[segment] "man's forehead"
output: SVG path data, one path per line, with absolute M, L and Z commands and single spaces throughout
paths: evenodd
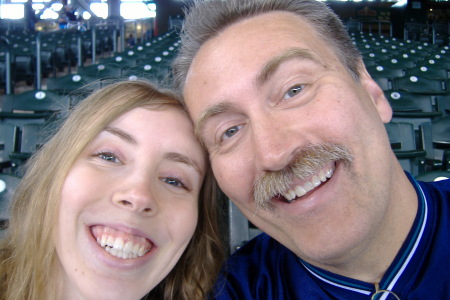
M 295 21 L 310 27 L 297 15 L 287 12 L 272 12 L 253 17 L 233 24 L 203 44 L 195 56 L 187 74 L 184 90 L 184 95 L 187 108 L 196 125 L 202 115 L 220 100 L 212 100 L 218 95 L 225 95 L 232 91 L 238 91 L 241 84 L 251 80 L 253 84 L 265 81 L 282 62 L 293 57 L 305 59 L 324 65 L 325 61 L 321 59 L 324 53 L 321 49 L 325 46 L 316 33 L 300 32 L 291 21 Z M 269 25 L 265 27 L 266 31 L 261 31 L 260 24 L 266 24 L 268 20 L 277 25 Z M 262 38 L 270 35 L 273 43 L 266 43 Z M 262 33 L 258 36 L 251 34 L 258 31 Z M 273 22 L 275 18 L 280 18 L 280 22 Z M 283 36 L 278 35 L 279 31 L 283 31 Z

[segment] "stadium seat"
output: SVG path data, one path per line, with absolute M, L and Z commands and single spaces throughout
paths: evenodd
M 412 93 L 421 94 L 437 95 L 442 94 L 446 94 L 447 92 L 446 80 L 424 78 L 424 77 L 419 76 L 420 74 L 414 75 L 398 78 L 393 79 L 393 89 L 400 90 Z
M 431 182 L 439 181 L 443 180 L 450 179 L 450 171 L 440 170 L 436 170 L 438 171 L 432 171 L 426 172 L 416 177 L 416 179 L 420 181 Z
M 367 67 L 367 71 L 368 71 L 372 78 L 385 78 L 392 79 L 398 77 L 403 77 L 405 73 L 403 68 L 400 68 L 388 67 L 377 64 L 377 65 L 369 67 Z
M 426 151 L 420 148 L 419 144 L 416 140 L 416 133 L 413 124 L 404 122 L 390 122 L 385 125 L 391 146 L 397 158 L 403 169 L 415 176 L 422 174 L 425 170 L 425 163 Z
M 379 64 L 386 67 L 387 68 L 399 68 L 404 69 L 411 68 L 416 66 L 416 63 L 412 60 L 408 58 L 396 57 L 397 58 L 392 58 L 384 60 L 378 61 Z
M 444 67 L 438 66 L 439 65 L 434 65 L 419 63 L 418 66 L 411 68 L 406 69 L 405 71 L 405 75 L 408 76 L 416 76 L 416 75 L 424 78 L 435 79 L 445 79 L 445 80 L 449 78 L 449 74 L 448 70 Z
M 94 65 L 84 66 L 78 67 L 78 74 L 86 77 L 87 78 L 91 78 L 94 80 L 103 80 L 116 79 L 121 77 L 122 69 L 120 65 L 114 64 L 92 64 Z
M 161 79 L 158 76 L 158 72 L 149 64 L 143 64 L 145 65 L 141 65 L 129 68 L 124 68 L 122 71 L 122 76 L 130 80 L 134 80 L 142 78 L 145 79 L 158 81 L 156 80 Z
M 436 97 L 436 102 L 437 110 L 442 112 L 444 116 L 445 115 L 450 115 L 450 95 L 440 95 Z
M 10 168 L 12 165 L 10 158 L 10 153 L 12 153 L 15 149 L 17 138 L 17 127 L 11 124 L 1 122 L 0 125 L 0 172 L 4 172 L 5 170 Z
M 10 209 L 11 201 L 16 190 L 20 182 L 20 178 L 11 174 L 4 174 L 0 173 L 0 239 L 4 237 L 5 230 L 8 226 L 8 222 L 10 218 Z
M 424 147 L 427 153 L 427 166 L 431 166 L 432 169 L 450 170 L 450 116 L 446 116 L 439 119 L 429 122 L 424 123 L 420 126 L 421 134 L 422 140 L 423 138 Z
M 47 119 L 51 117 L 59 117 L 64 115 L 68 112 L 69 106 L 69 102 L 68 98 L 60 95 L 55 92 L 44 90 L 32 90 L 17 94 L 4 95 L 3 98 L 0 115 L 0 119 L 4 120 L 7 119 Z
M 124 53 L 116 53 L 114 56 L 105 58 L 100 58 L 98 63 L 103 64 L 108 66 L 112 65 L 116 65 L 121 68 L 129 67 L 133 67 L 137 65 L 137 61 L 141 56 L 136 55 L 134 54 L 135 52 L 130 50 Z
M 13 55 L 14 77 L 14 82 L 25 81 L 28 85 L 32 85 L 35 78 L 35 56 L 30 52 L 25 53 L 16 53 Z
M 47 121 L 49 122 L 36 124 L 34 123 L 26 124 L 22 127 L 20 140 L 17 147 L 16 151 L 10 153 L 10 159 L 13 166 L 14 175 L 15 174 L 22 176 L 24 173 L 23 167 L 25 163 L 31 156 L 33 154 L 42 147 L 47 140 L 51 138 L 56 131 L 58 127 L 58 123 L 53 121 Z
M 78 74 L 69 74 L 64 76 L 56 77 L 51 77 L 47 79 L 47 90 L 50 90 L 62 95 L 66 95 L 70 97 L 79 98 L 84 98 L 92 92 L 100 87 L 100 80 L 82 75 Z
M 397 122 L 406 122 L 414 124 L 416 131 L 423 122 L 428 122 L 441 117 L 443 114 L 434 104 L 434 96 L 430 95 L 415 94 L 403 91 L 389 91 L 384 93 L 391 106 L 393 111 L 393 116 L 392 121 Z
M 229 230 L 229 241 L 230 247 L 229 252 L 232 253 L 238 249 L 251 239 L 256 236 L 262 232 L 261 230 L 253 226 L 248 220 L 241 212 L 235 204 L 230 200 L 228 200 L 229 208 L 228 206 Z
M 392 79 L 385 77 L 374 77 L 373 79 L 384 92 L 385 92 L 389 91 L 393 89 Z

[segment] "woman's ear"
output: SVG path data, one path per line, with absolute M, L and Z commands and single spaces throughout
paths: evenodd
M 360 79 L 361 83 L 367 92 L 370 96 L 381 118 L 384 123 L 389 123 L 392 118 L 392 109 L 388 101 L 385 96 L 383 91 L 377 83 L 373 80 L 362 62 L 361 61 L 359 71 L 360 69 Z

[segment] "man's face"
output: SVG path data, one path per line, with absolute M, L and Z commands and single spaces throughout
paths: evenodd
M 190 68 L 184 92 L 186 104 L 198 130 L 198 134 L 208 150 L 215 175 L 221 188 L 240 209 L 251 222 L 306 260 L 320 265 L 332 262 L 342 262 L 351 251 L 362 251 L 374 238 L 388 208 L 388 176 L 392 155 L 382 121 L 389 122 L 391 110 L 381 91 L 364 71 L 359 84 L 350 75 L 327 43 L 320 38 L 311 26 L 295 15 L 287 12 L 272 12 L 242 21 L 229 27 L 201 47 Z

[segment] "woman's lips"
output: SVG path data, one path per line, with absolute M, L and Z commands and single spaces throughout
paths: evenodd
M 107 252 L 113 256 L 123 259 L 134 259 L 143 256 L 155 247 L 155 244 L 147 238 L 141 236 L 135 235 L 102 225 L 95 225 L 90 227 L 91 232 L 94 238 L 100 246 Z

